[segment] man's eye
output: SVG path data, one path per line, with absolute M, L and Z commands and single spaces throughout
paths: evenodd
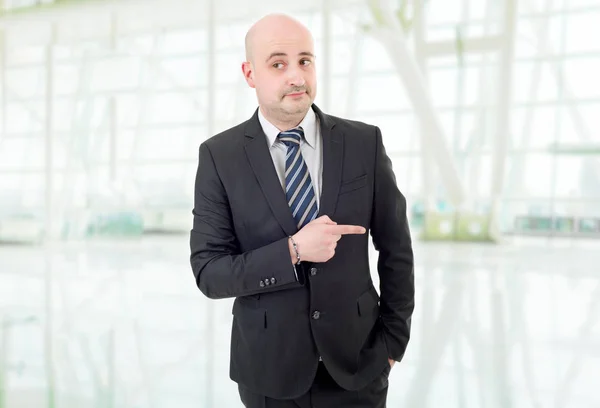
M 301 64 L 305 65 L 309 65 L 311 62 L 310 60 L 306 59 L 304 60 L 303 61 L 302 59 Z
M 274 64 L 273 65 L 274 68 L 279 68 L 283 67 L 283 63 L 276 63 Z

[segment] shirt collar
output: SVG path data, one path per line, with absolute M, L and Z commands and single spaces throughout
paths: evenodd
M 303 128 L 305 141 L 310 147 L 315 148 L 316 146 L 317 119 L 314 111 L 311 107 L 299 125 Z M 271 148 L 277 140 L 277 137 L 280 132 L 278 128 L 267 120 L 262 113 L 260 107 L 258 110 L 258 115 L 260 123 Z

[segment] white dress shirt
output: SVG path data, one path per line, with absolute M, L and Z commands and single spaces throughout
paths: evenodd
M 312 108 L 310 108 L 299 126 L 303 127 L 304 137 L 300 142 L 300 148 L 302 156 L 305 161 L 309 171 L 314 189 L 316 198 L 317 206 L 319 206 L 321 193 L 322 181 L 322 139 L 318 119 Z M 261 126 L 266 136 L 271 156 L 283 190 L 285 191 L 285 160 L 287 152 L 287 146 L 276 138 L 281 131 L 266 119 L 259 108 L 258 116 Z

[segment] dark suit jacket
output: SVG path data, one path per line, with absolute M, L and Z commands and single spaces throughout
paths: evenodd
M 326 115 L 313 105 L 320 121 L 323 144 L 323 184 L 318 216 L 326 215 L 339 224 L 361 225 L 367 228 L 368 234 L 343 236 L 338 243 L 335 256 L 326 263 L 302 262 L 295 275 L 288 247 L 288 239 L 297 229 L 275 169 L 256 111 L 252 118 L 203 142 L 199 150 L 199 164 L 196 178 L 193 227 L 190 238 L 191 264 L 199 289 L 210 299 L 234 297 L 230 369 L 231 379 L 260 394 L 279 399 L 294 398 L 308 391 L 317 368 L 319 355 L 339 386 L 352 390 L 361 389 L 384 370 L 388 357 L 400 362 L 408 344 L 414 300 L 413 255 L 406 213 L 406 200 L 397 188 L 390 160 L 386 154 L 379 129 L 374 126 Z M 378 264 L 381 298 L 374 287 L 369 266 L 369 232 L 379 253 Z

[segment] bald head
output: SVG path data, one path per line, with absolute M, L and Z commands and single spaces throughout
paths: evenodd
M 294 18 L 280 14 L 270 14 L 257 21 L 249 30 L 245 39 L 246 61 L 242 63 L 242 71 L 249 86 L 255 88 L 260 108 L 267 119 L 281 130 L 289 129 L 298 125 L 310 108 L 316 94 L 316 77 L 314 47 L 314 40 L 309 30 Z
M 248 31 L 245 38 L 245 44 L 246 60 L 252 62 L 255 55 L 254 50 L 263 45 L 275 41 L 285 35 L 293 34 L 310 38 L 311 43 L 313 42 L 312 35 L 308 29 L 301 23 L 297 20 L 285 14 L 269 14 L 256 22 Z

